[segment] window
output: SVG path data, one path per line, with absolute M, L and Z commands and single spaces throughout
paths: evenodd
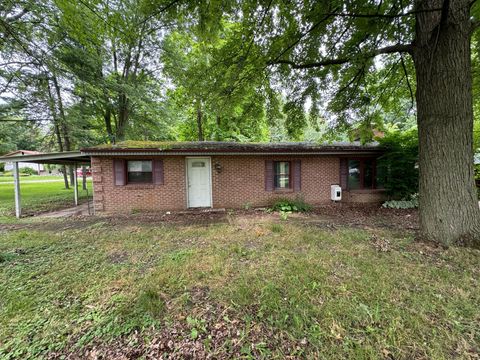
M 201 161 L 195 161 L 197 162 L 192 162 L 191 166 L 194 167 L 205 167 L 205 162 Z
M 348 160 L 348 188 L 352 190 L 359 189 L 362 187 L 362 182 L 360 178 L 360 173 L 361 169 L 360 164 L 360 160 Z
M 348 159 L 348 189 L 352 190 L 359 189 L 369 189 L 383 187 L 383 181 L 380 181 L 376 167 L 376 163 L 375 159 Z
M 137 160 L 133 161 L 127 161 L 127 183 L 153 183 L 152 165 L 152 161 L 146 161 L 142 160 L 140 161 Z
M 275 189 L 289 189 L 291 186 L 290 177 L 291 179 L 290 168 L 290 162 L 282 161 L 275 161 L 274 164 L 274 185 Z

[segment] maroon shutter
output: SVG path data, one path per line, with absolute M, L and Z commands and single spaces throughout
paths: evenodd
M 295 192 L 300 192 L 301 190 L 301 160 L 296 160 L 294 161 L 293 162 L 293 188 Z
M 153 183 L 159 185 L 163 185 L 164 183 L 164 173 L 163 160 L 153 160 Z
M 274 189 L 274 176 L 273 161 L 271 160 L 266 160 L 265 163 L 265 191 L 273 191 Z
M 126 184 L 126 171 L 125 160 L 123 159 L 115 159 L 113 160 L 114 170 L 114 184 L 118 186 L 122 186 Z
M 348 159 L 344 158 L 340 158 L 340 185 L 343 190 L 345 190 L 347 189 L 348 177 Z

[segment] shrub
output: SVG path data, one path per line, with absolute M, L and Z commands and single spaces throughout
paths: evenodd
M 5 170 L 5 163 L 0 163 L 0 172 L 2 172 L 2 174 Z
M 392 199 L 405 199 L 418 192 L 418 134 L 417 129 L 413 129 L 406 131 L 393 130 L 387 133 L 384 138 L 379 139 L 379 143 L 386 149 L 385 154 L 378 158 L 377 168 L 378 173 L 383 175 L 384 181 L 384 186 L 387 193 Z
M 302 197 L 298 197 L 294 200 L 286 199 L 282 199 L 275 202 L 270 209 L 272 211 L 277 211 L 289 213 L 296 212 L 306 212 L 310 211 L 312 207 L 304 201 Z
M 474 170 L 475 182 L 477 189 L 477 196 L 480 200 L 480 164 L 475 164 L 474 166 Z
M 37 171 L 31 168 L 27 167 L 23 168 L 22 167 L 19 171 L 19 173 L 29 175 L 36 175 L 37 173 Z
M 401 209 L 409 209 L 418 208 L 418 194 L 414 194 L 407 199 L 399 200 L 393 200 L 387 201 L 382 204 L 382 207 L 386 208 Z

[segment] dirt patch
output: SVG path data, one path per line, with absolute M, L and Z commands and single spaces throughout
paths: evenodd
M 171 224 L 180 225 L 206 225 L 220 223 L 228 223 L 227 214 L 223 211 L 215 212 L 194 211 L 190 212 L 176 212 L 154 213 L 141 213 L 128 215 L 102 216 L 103 220 L 107 223 L 113 225 L 123 225 L 121 224 L 136 225 L 140 224 L 145 225 Z
M 373 234 L 371 237 L 371 241 L 373 246 L 377 251 L 382 252 L 387 252 L 391 250 L 391 242 L 387 239 L 383 237 L 378 236 L 377 234 Z
M 108 256 L 107 255 L 109 262 L 113 264 L 121 264 L 127 262 L 129 258 L 129 254 L 125 251 L 116 251 L 109 253 Z
M 45 219 L 41 222 L 30 222 L 14 224 L 0 224 L 0 232 L 12 231 L 26 229 L 33 229 L 51 231 L 61 231 L 73 229 L 80 229 L 92 226 L 136 227 L 141 226 L 207 226 L 215 224 L 227 223 L 236 225 L 239 229 L 244 230 L 263 223 L 279 220 L 279 213 L 268 213 L 263 209 L 212 211 L 193 211 L 150 213 L 141 213 L 126 215 L 92 216 L 75 216 L 59 219 Z M 418 216 L 416 210 L 385 209 L 378 206 L 359 204 L 335 204 L 315 208 L 309 213 L 289 214 L 287 222 L 291 221 L 330 230 L 345 226 L 361 228 L 385 228 L 399 230 L 416 231 L 418 227 Z
M 312 215 L 320 217 L 334 225 L 346 225 L 354 227 L 375 227 L 414 231 L 418 229 L 418 213 L 416 209 L 388 209 L 377 205 L 365 204 L 344 204 L 340 203 L 314 208 L 312 211 Z
M 192 307 L 187 311 L 177 315 L 173 321 L 147 334 L 134 334 L 127 337 L 118 338 L 111 343 L 99 342 L 79 350 L 72 348 L 61 353 L 51 353 L 49 359 L 63 358 L 70 359 L 136 359 L 140 358 L 149 359 L 219 359 L 242 358 L 262 358 L 274 351 L 283 353 L 285 359 L 295 359 L 302 355 L 308 345 L 306 340 L 293 340 L 284 333 L 270 329 L 264 325 L 253 320 L 248 323 L 222 304 L 217 303 L 210 298 L 210 293 L 208 287 L 195 287 L 189 291 L 189 303 Z
M 124 215 L 94 216 L 73 216 L 61 218 L 42 218 L 40 222 L 38 218 L 27 219 L 23 222 L 12 224 L 4 224 L 0 223 L 0 233 L 10 231 L 32 229 L 50 231 L 61 231 L 82 229 L 93 226 L 104 226 L 109 227 L 113 226 L 117 228 L 173 225 L 177 226 L 206 226 L 219 223 L 228 223 L 227 215 L 224 212 L 220 213 L 173 213 L 167 214 L 162 213 L 160 214 L 153 213 Z

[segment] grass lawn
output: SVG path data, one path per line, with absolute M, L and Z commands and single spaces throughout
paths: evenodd
M 142 214 L 124 218 L 87 218 L 60 220 L 39 223 L 28 219 L 0 227 L 0 357 L 5 359 L 71 356 L 81 358 L 95 355 L 110 359 L 147 357 L 190 358 L 251 358 L 394 359 L 473 359 L 480 352 L 480 251 L 453 247 L 445 250 L 414 242 L 412 232 L 368 226 L 358 227 L 324 224 L 313 215 L 280 221 L 277 215 L 225 215 L 218 223 L 202 224 L 188 219 L 183 223 L 165 222 L 161 216 L 147 221 Z
M 53 210 L 65 207 L 73 206 L 74 199 L 73 188 L 65 189 L 63 182 L 37 182 L 22 183 L 22 180 L 33 180 L 37 181 L 39 178 L 43 179 L 49 177 L 30 176 L 21 179 L 20 184 L 22 200 L 22 213 L 26 215 L 30 215 L 41 212 Z M 14 185 L 9 183 L 3 183 L 0 180 L 0 216 L 13 216 L 15 211 L 14 198 Z M 81 184 L 79 184 L 79 199 L 86 198 L 87 192 L 82 190 Z M 90 197 L 91 195 L 91 180 L 88 184 Z
M 36 175 L 30 175 L 26 176 L 21 174 L 20 179 L 21 183 L 25 181 L 37 181 L 52 180 L 56 180 L 63 181 L 63 176 L 45 175 L 40 175 L 42 176 Z M 13 176 L 11 175 L 8 175 L 4 176 L 0 176 L 0 183 L 5 182 L 13 182 L 14 180 Z M 79 176 L 79 181 L 80 183 L 81 179 Z

